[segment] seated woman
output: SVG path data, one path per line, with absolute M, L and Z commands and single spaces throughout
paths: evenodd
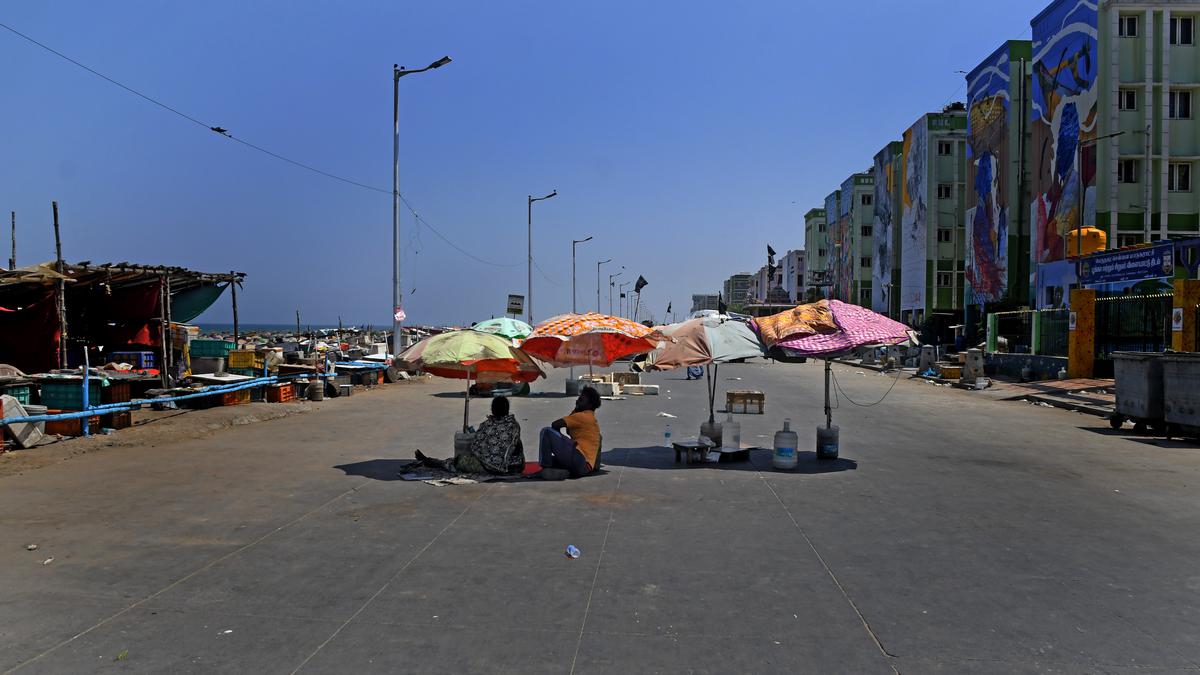
M 520 435 L 520 427 L 514 415 L 510 414 L 509 400 L 505 397 L 494 397 L 491 406 L 491 414 L 480 426 L 472 438 L 470 453 L 446 460 L 439 460 L 428 458 L 418 450 L 415 455 L 421 463 L 434 468 L 465 473 L 490 473 L 500 475 L 523 473 L 525 463 L 524 451 Z

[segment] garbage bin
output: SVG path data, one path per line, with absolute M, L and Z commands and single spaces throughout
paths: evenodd
M 1162 426 L 1164 418 L 1164 366 L 1162 353 L 1132 352 L 1112 352 L 1116 390 L 1115 413 L 1111 420 L 1113 428 L 1118 428 L 1127 418 L 1140 425 Z
M 1166 353 L 1162 357 L 1163 407 L 1165 422 L 1180 426 L 1189 435 L 1200 435 L 1200 353 L 1181 353 Z

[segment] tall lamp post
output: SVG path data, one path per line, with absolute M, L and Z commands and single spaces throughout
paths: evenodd
M 596 296 L 597 294 L 596 312 L 600 314 L 601 278 L 600 269 L 602 265 L 607 263 L 612 262 L 612 258 L 597 262 L 597 279 Z
M 401 243 L 399 217 L 399 181 L 398 177 L 399 157 L 398 87 L 399 79 L 406 75 L 423 72 L 438 68 L 451 62 L 451 57 L 445 56 L 425 67 L 414 70 L 407 70 L 394 63 L 393 70 L 393 120 L 394 124 L 393 145 L 393 193 L 392 216 L 393 244 L 392 248 L 393 266 L 393 321 L 392 354 L 397 355 L 402 351 L 401 334 L 402 323 L 405 317 L 402 301 L 403 297 L 401 281 Z
M 1118 131 L 1107 135 L 1081 141 L 1076 152 L 1076 160 L 1078 213 L 1076 239 L 1077 243 L 1077 257 L 1082 256 L 1082 245 L 1084 222 L 1085 195 L 1082 175 L 1083 163 L 1083 149 L 1096 144 L 1098 141 L 1123 135 L 1124 131 Z
M 577 244 L 587 242 L 593 239 L 593 236 L 589 236 L 582 240 L 572 240 L 572 313 L 577 313 L 576 302 L 577 298 L 576 289 L 576 248 Z
M 608 294 L 609 304 L 609 315 L 613 315 L 613 305 L 612 290 L 615 285 L 614 279 L 622 275 L 625 268 L 625 266 L 621 266 L 621 271 L 608 275 L 609 283 L 609 290 Z
M 551 193 L 541 197 L 535 198 L 530 195 L 527 198 L 528 253 L 527 264 L 527 315 L 528 323 L 532 326 L 534 322 L 532 308 L 532 266 L 533 262 L 532 251 L 532 204 L 535 202 L 549 199 L 554 197 L 558 194 L 555 189 Z
M 633 282 L 624 282 L 617 285 L 618 289 L 619 312 L 622 317 L 625 315 L 625 299 L 624 288 Z

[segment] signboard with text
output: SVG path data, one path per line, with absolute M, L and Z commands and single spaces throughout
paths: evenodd
M 507 301 L 507 308 L 506 313 L 509 314 L 520 315 L 524 313 L 524 295 L 515 295 L 509 294 Z
M 1163 242 L 1150 246 L 1087 256 L 1079 261 L 1078 268 L 1080 282 L 1085 285 L 1089 285 L 1169 277 L 1174 276 L 1174 251 L 1172 242 Z

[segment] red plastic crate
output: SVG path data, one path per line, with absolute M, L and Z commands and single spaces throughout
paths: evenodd
M 71 436 L 82 436 L 82 417 L 64 420 L 48 420 L 45 424 L 45 434 Z M 99 433 L 101 426 L 101 415 L 94 415 L 89 417 L 89 433 Z M 56 409 L 48 409 L 47 414 L 52 415 L 78 411 L 72 411 Z
M 248 404 L 251 398 L 249 388 L 221 394 L 221 406 L 230 406 L 244 404 Z
M 271 385 L 266 388 L 266 400 L 271 403 L 277 403 L 290 402 L 295 400 L 295 386 L 289 383 L 287 384 L 279 384 Z

